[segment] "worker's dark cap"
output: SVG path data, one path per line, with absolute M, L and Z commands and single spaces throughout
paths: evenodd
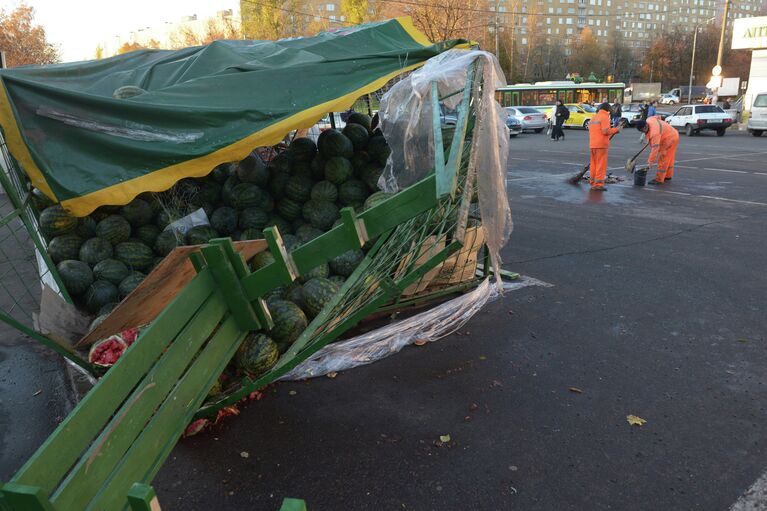
M 605 102 L 599 106 L 599 110 L 602 110 L 609 111 L 610 109 L 611 108 L 609 103 Z
M 641 120 L 636 120 L 634 126 L 635 124 L 636 129 L 640 131 L 643 131 L 647 124 L 648 123 L 644 120 L 639 119 Z

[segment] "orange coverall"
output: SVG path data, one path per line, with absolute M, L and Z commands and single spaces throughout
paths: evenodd
M 648 160 L 648 164 L 652 164 L 657 163 L 656 181 L 662 183 L 667 179 L 673 178 L 674 170 L 675 153 L 679 142 L 679 134 L 672 126 L 655 116 L 647 119 L 648 130 L 646 134 L 646 137 L 650 144 L 651 151 Z
M 599 110 L 596 115 L 592 118 L 589 124 L 590 172 L 590 183 L 593 189 L 598 189 L 603 188 L 607 170 L 608 152 L 611 135 L 618 132 L 618 128 L 612 128 L 609 113 L 604 110 Z

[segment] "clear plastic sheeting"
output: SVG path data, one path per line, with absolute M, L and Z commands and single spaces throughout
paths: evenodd
M 506 113 L 495 99 L 495 89 L 506 85 L 505 77 L 495 56 L 487 52 L 476 50 L 451 50 L 432 58 L 422 67 L 394 86 L 382 99 L 380 108 L 381 126 L 392 151 L 379 184 L 385 191 L 396 192 L 418 181 L 433 171 L 435 150 L 431 92 L 432 82 L 437 82 L 440 98 L 453 94 L 442 102 L 446 109 L 455 109 L 461 102 L 469 68 L 476 60 L 482 77 L 481 86 L 472 92 L 476 119 L 471 137 L 471 156 L 468 169 L 469 175 L 476 173 L 481 217 L 492 262 L 496 276 L 501 266 L 500 251 L 508 240 L 513 227 L 510 207 L 506 191 L 505 177 L 509 146 L 509 134 L 505 123 Z
M 322 376 L 332 372 L 336 372 L 371 363 L 396 353 L 406 346 L 418 342 L 433 342 L 458 330 L 487 303 L 499 297 L 500 293 L 497 286 L 491 284 L 488 278 L 474 290 L 417 315 L 353 338 L 328 345 L 319 351 L 281 378 L 281 380 L 299 380 Z

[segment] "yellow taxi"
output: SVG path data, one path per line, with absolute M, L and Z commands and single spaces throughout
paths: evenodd
M 563 127 L 587 128 L 590 121 L 596 114 L 597 110 L 593 106 L 586 104 L 565 104 L 570 113 L 569 117 L 564 123 Z M 548 119 L 552 119 L 553 115 L 554 106 L 546 106 L 542 107 L 535 107 L 546 114 Z

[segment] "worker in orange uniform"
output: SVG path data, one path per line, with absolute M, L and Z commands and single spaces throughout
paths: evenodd
M 639 131 L 643 132 L 650 145 L 651 150 L 648 159 L 648 172 L 652 172 L 653 167 L 656 167 L 656 174 L 654 180 L 649 181 L 649 184 L 658 185 L 663 183 L 672 179 L 674 174 L 674 165 L 676 152 L 679 141 L 679 134 L 671 125 L 664 121 L 659 116 L 649 117 L 646 121 L 637 121 L 636 126 Z
M 609 103 L 601 103 L 596 114 L 589 123 L 590 173 L 590 178 L 591 190 L 600 191 L 606 191 L 604 184 L 607 171 L 608 151 L 611 137 L 620 131 L 621 127 L 615 128 L 611 127 L 610 113 L 610 107 Z

